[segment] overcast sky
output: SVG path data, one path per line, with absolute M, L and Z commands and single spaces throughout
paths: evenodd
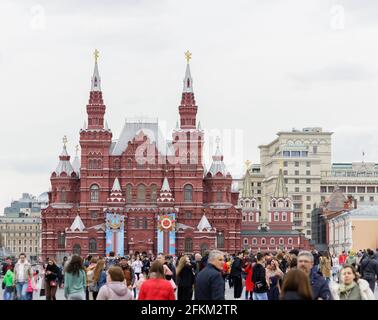
M 225 161 L 234 176 L 241 175 L 246 158 L 255 163 L 259 162 L 258 145 L 268 143 L 274 139 L 278 131 L 314 126 L 333 132 L 333 162 L 361 161 L 362 150 L 366 153 L 365 161 L 378 161 L 378 98 L 378 0 L 347 0 L 279 1 L 275 0 L 205 1 L 144 0 L 114 1 L 25 1 L 1 0 L 0 5 L 0 140 L 0 211 L 24 191 L 37 195 L 48 189 L 51 171 L 55 169 L 62 146 L 62 135 L 67 135 L 69 152 L 73 155 L 86 114 L 86 110 L 93 67 L 93 51 L 96 47 L 100 52 L 99 66 L 104 99 L 107 107 L 106 117 L 115 139 L 119 135 L 126 117 L 157 117 L 168 130 L 176 126 L 185 68 L 184 50 L 192 51 L 191 69 L 196 100 L 198 105 L 198 119 L 207 131 L 219 131 L 224 140 Z M 231 132 L 231 143 L 227 143 L 226 134 Z M 208 163 L 211 155 L 205 154 Z

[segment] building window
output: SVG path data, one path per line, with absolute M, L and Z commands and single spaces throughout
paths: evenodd
M 288 175 L 288 171 L 286 170 L 284 170 L 283 173 L 284 175 Z
M 254 215 L 251 211 L 251 213 L 249 213 L 249 221 L 254 221 Z
M 60 197 L 61 203 L 65 203 L 66 201 L 66 191 L 64 187 L 60 192 Z
M 356 191 L 356 187 L 352 186 L 348 186 L 347 189 L 349 193 L 355 193 Z
M 224 248 L 224 233 L 222 232 L 218 232 L 217 237 L 217 247 L 220 248 Z
M 206 243 L 202 243 L 204 244 L 201 244 L 200 248 L 201 252 L 201 254 L 203 257 L 208 249 L 208 245 Z
M 73 254 L 79 255 L 80 257 L 81 253 L 81 246 L 79 244 L 75 244 L 73 247 Z
M 374 197 L 372 195 L 369 199 L 370 202 L 374 202 Z
M 191 219 L 192 217 L 192 213 L 190 211 L 186 211 L 188 212 L 185 212 L 185 219 Z
M 148 224 L 147 217 L 143 217 L 143 229 L 146 230 L 147 230 L 148 226 Z
M 311 179 L 306 179 L 306 184 L 311 184 Z
M 306 209 L 311 209 L 311 205 L 309 204 L 307 204 L 306 207 Z
M 311 235 L 311 230 L 307 230 L 306 233 L 307 235 Z
M 310 167 L 311 166 L 311 162 L 307 161 L 306 163 L 306 167 Z
M 283 238 L 279 238 L 279 245 L 283 245 L 284 243 L 284 239 Z
M 360 202 L 364 202 L 364 196 L 360 196 Z
M 328 186 L 328 193 L 330 193 L 334 192 L 334 186 Z
M 306 190 L 306 192 L 311 192 L 311 188 L 309 187 L 307 187 Z
M 300 203 L 295 203 L 294 205 L 294 209 L 297 210 L 302 209 L 302 204 Z
M 367 187 L 367 193 L 374 193 L 375 191 L 375 187 Z
M 317 154 L 318 150 L 317 146 L 313 146 L 313 154 Z
M 99 200 L 99 186 L 95 184 L 90 187 L 90 201 L 93 202 L 98 202 Z
M 156 203 L 157 199 L 157 187 L 154 183 L 152 186 L 151 184 L 151 202 Z
M 288 161 L 284 161 L 284 167 L 287 167 L 288 165 Z
M 256 184 L 258 185 L 256 186 L 261 187 L 261 183 L 260 182 Z
M 296 179 L 294 180 L 295 184 L 299 184 L 300 182 L 300 180 L 298 179 Z
M 302 197 L 303 196 L 298 195 L 294 195 L 293 198 L 294 201 L 301 201 Z
M 288 244 L 291 245 L 293 244 L 293 239 L 292 238 L 288 238 Z
M 252 239 L 252 244 L 255 245 L 257 245 L 257 239 L 255 238 Z
M 339 188 L 344 194 L 346 191 L 346 187 L 344 186 L 340 186 Z
M 143 185 L 138 185 L 137 190 L 137 202 L 140 203 L 144 203 L 145 201 L 145 186 Z
M 299 192 L 299 187 L 295 187 L 295 192 Z
M 246 245 L 248 245 L 248 238 L 244 238 L 243 240 L 243 244 Z
M 311 201 L 311 196 L 306 196 L 306 200 L 309 201 Z
M 261 194 L 261 190 L 257 190 L 257 194 Z
M 244 213 L 242 215 L 242 221 L 245 221 L 243 222 L 247 221 L 247 215 L 248 214 Z
M 185 185 L 184 190 L 184 201 L 187 202 L 192 202 L 193 200 L 193 188 L 192 186 L 188 184 L 189 185 Z
M 282 214 L 282 221 L 285 221 L 286 223 L 287 219 L 287 214 L 288 213 L 284 212 Z
M 288 182 L 288 179 L 286 177 L 284 180 L 285 184 L 289 183 Z
M 295 167 L 299 167 L 299 162 L 297 160 L 295 163 Z
M 365 187 L 359 187 L 361 186 L 357 187 L 357 192 L 360 193 L 365 193 L 366 189 L 365 191 Z
M 299 170 L 295 170 L 295 175 L 298 176 L 299 174 Z
M 300 157 L 300 151 L 291 151 L 291 157 Z
M 290 151 L 283 151 L 283 157 L 290 157 Z
M 116 170 L 120 169 L 120 160 L 118 159 L 117 158 L 114 162 L 114 167 Z
M 273 245 L 275 245 L 275 238 L 271 238 L 270 240 L 270 244 Z
M 58 248 L 65 248 L 65 234 L 62 230 L 61 232 L 58 232 Z
M 279 213 L 275 212 L 274 215 L 274 221 L 279 221 Z
M 127 159 L 127 167 L 130 168 L 132 167 L 132 161 L 129 157 L 129 159 Z
M 306 170 L 306 175 L 309 175 L 307 176 L 311 175 L 311 171 L 310 170 Z
M 308 157 L 308 151 L 301 151 L 301 157 Z
M 89 240 L 89 253 L 95 253 L 97 250 L 97 246 L 96 239 L 93 238 Z
M 130 203 L 128 204 L 132 203 L 132 185 L 130 184 L 129 183 L 126 187 L 126 199 L 127 203 Z
M 266 239 L 265 238 L 261 238 L 261 244 L 264 245 L 266 244 Z
M 222 202 L 222 192 L 221 191 L 217 191 L 216 194 L 217 202 Z
M 140 218 L 136 217 L 134 219 L 134 227 L 135 229 L 139 229 L 140 228 L 139 219 Z
M 193 243 L 192 238 L 185 238 L 185 252 L 190 253 L 193 251 Z

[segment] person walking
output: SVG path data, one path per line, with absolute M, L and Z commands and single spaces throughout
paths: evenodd
M 23 252 L 19 255 L 19 259 L 15 266 L 14 270 L 14 274 L 13 283 L 16 288 L 17 295 L 17 299 L 20 300 L 26 300 L 26 292 L 28 285 L 28 281 L 32 276 L 32 272 L 30 263 L 27 261 L 26 256 Z
M 367 253 L 367 257 L 362 260 L 360 268 L 362 277 L 362 279 L 366 280 L 369 284 L 370 288 L 373 292 L 375 291 L 376 281 L 378 278 L 378 263 L 374 256 L 374 251 L 368 248 Z
M 3 300 L 13 300 L 14 288 L 13 284 L 14 282 L 14 273 L 12 269 L 10 267 L 6 272 L 3 279 Z
M 279 300 L 280 290 L 279 281 L 283 278 L 284 274 L 283 273 L 280 269 L 278 260 L 276 258 L 272 258 L 269 263 L 266 263 L 266 276 L 269 289 L 267 293 L 268 297 L 268 300 Z
M 99 259 L 94 270 L 93 279 L 92 283 L 89 287 L 89 291 L 92 292 L 93 300 L 96 300 L 96 298 L 100 289 L 106 282 L 106 272 L 104 271 L 105 267 L 105 260 L 103 259 Z
M 319 270 L 320 272 L 326 280 L 328 284 L 331 280 L 332 272 L 332 262 L 328 252 L 324 252 L 320 257 L 320 261 L 319 263 L 320 265 Z
M 242 267 L 243 263 L 242 262 L 243 254 L 242 252 L 238 252 L 231 266 L 231 270 L 230 274 L 234 288 L 234 298 L 239 300 L 241 297 L 242 292 L 243 288 L 242 283 Z
M 375 300 L 374 294 L 369 286 L 369 284 L 365 279 L 360 279 L 355 268 L 353 266 L 345 265 L 341 270 L 340 283 L 331 283 L 330 287 L 334 300 Z
M 60 270 L 58 266 L 56 264 L 55 260 L 49 257 L 48 262 L 48 263 L 45 270 L 45 286 L 46 300 L 56 300 L 56 294 L 58 286 L 58 279 L 60 274 Z
M 86 293 L 86 274 L 84 270 L 83 261 L 81 257 L 77 255 L 73 255 L 71 259 L 66 267 L 64 278 L 64 295 L 67 300 L 85 300 L 86 296 L 85 291 Z
M 222 252 L 218 250 L 213 250 L 209 253 L 206 267 L 197 275 L 195 286 L 195 300 L 225 300 L 225 284 L 222 275 L 223 266 L 224 262 L 224 256 Z
M 130 290 L 134 287 L 135 279 L 135 275 L 134 270 L 129 263 L 129 257 L 127 256 L 123 257 L 121 257 L 119 265 L 122 269 L 124 273 L 125 280 L 127 285 Z M 134 291 L 134 298 L 136 294 Z
M 252 281 L 253 268 L 252 261 L 248 261 L 245 266 L 243 270 L 246 274 L 245 291 L 245 299 L 248 300 L 252 300 L 253 298 L 253 291 L 254 285 Z
M 193 290 L 193 286 L 195 281 L 195 277 L 192 265 L 188 256 L 185 255 L 180 258 L 178 265 L 176 269 L 176 275 L 178 291 L 177 300 L 192 300 Z
M 313 264 L 314 262 L 314 258 L 312 253 L 308 251 L 301 251 L 298 256 L 297 261 L 297 268 L 301 270 L 307 274 L 309 278 L 312 289 L 312 295 L 314 300 L 332 300 L 332 296 L 327 282 L 323 276 L 319 274 Z
M 309 278 L 307 274 L 301 270 L 297 269 L 291 269 L 286 273 L 284 278 L 280 295 L 280 300 L 313 300 L 312 295 L 312 289 L 310 283 Z
M 142 271 L 143 265 L 142 261 L 140 260 L 140 256 L 138 255 L 137 254 L 136 259 L 132 264 L 133 265 L 131 265 L 134 270 L 134 272 L 138 280 L 139 280 L 139 275 L 140 275 Z
M 90 287 L 93 287 L 93 281 L 94 271 L 96 267 L 98 259 L 96 257 L 88 256 L 89 261 L 89 265 L 87 262 L 87 266 L 84 262 L 85 272 L 86 270 L 87 281 L 86 296 L 86 300 L 90 300 L 91 296 L 91 295 Z M 93 299 L 93 294 L 92 297 Z
M 158 261 L 154 261 L 151 265 L 150 270 L 148 277 L 142 284 L 139 291 L 138 300 L 176 300 L 173 288 L 170 281 L 166 280 L 164 276 L 164 269 L 162 264 Z
M 103 285 L 100 289 L 97 296 L 97 300 L 133 300 L 133 296 L 131 292 L 127 287 L 125 280 L 124 273 L 121 267 L 117 266 L 111 266 L 108 271 L 106 284 Z
M 257 261 L 255 265 L 253 266 L 252 277 L 252 282 L 254 283 L 253 300 L 268 300 L 268 296 L 267 293 L 269 289 L 268 284 L 266 278 L 266 271 L 264 266 L 265 258 L 263 254 L 259 252 L 256 256 Z

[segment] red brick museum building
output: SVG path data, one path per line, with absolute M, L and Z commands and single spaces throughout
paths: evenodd
M 157 120 L 126 120 L 118 140 L 113 140 L 112 132 L 105 121 L 106 107 L 104 103 L 98 66 L 96 57 L 89 98 L 86 108 L 88 116 L 84 126 L 80 131 L 80 140 L 81 154 L 72 160 L 66 149 L 66 140 L 57 166 L 50 176 L 51 188 L 48 207 L 42 210 L 42 257 L 60 257 L 75 253 L 83 255 L 104 255 L 106 243 L 106 213 L 116 213 L 124 218 L 124 241 L 123 245 L 125 254 L 139 252 L 157 254 L 157 244 L 158 216 L 170 213 L 175 213 L 175 242 L 176 254 L 183 253 L 203 252 L 208 249 L 217 248 L 225 252 L 234 253 L 242 248 L 240 232 L 243 212 L 237 207 L 238 193 L 231 190 L 232 178 L 225 165 L 219 147 L 213 156 L 213 161 L 209 170 L 205 169 L 202 158 L 204 138 L 204 132 L 196 120 L 197 106 L 195 101 L 189 63 L 187 63 L 181 103 L 178 108 L 180 123 L 173 131 L 171 140 L 166 140 L 161 133 Z

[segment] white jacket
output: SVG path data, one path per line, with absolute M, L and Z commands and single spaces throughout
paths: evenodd
M 360 292 L 363 301 L 364 300 L 375 300 L 375 298 L 374 294 L 371 290 L 367 281 L 363 279 L 359 279 L 357 282 Z M 330 290 L 334 300 L 340 300 L 339 289 L 340 285 L 337 283 L 332 281 L 329 285 Z

